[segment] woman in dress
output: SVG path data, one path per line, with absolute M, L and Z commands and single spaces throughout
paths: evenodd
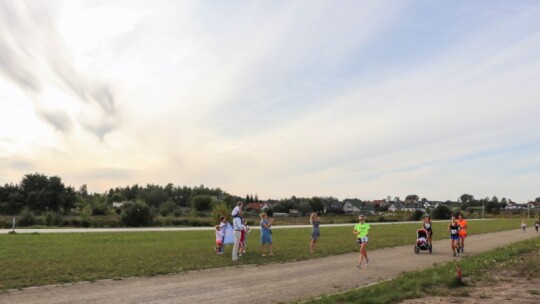
M 260 223 L 261 231 L 261 245 L 262 257 L 266 256 L 266 250 L 264 249 L 268 249 L 269 255 L 269 256 L 273 256 L 272 243 L 272 237 L 270 227 L 271 229 L 272 224 L 272 220 L 268 220 L 268 216 L 265 212 L 260 215 L 261 219 Z

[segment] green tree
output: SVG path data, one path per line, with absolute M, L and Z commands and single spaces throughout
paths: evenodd
M 192 198 L 192 207 L 193 207 L 195 211 L 199 212 L 210 211 L 212 208 L 212 200 L 211 196 L 207 195 L 198 195 Z
M 324 203 L 322 199 L 318 197 L 313 197 L 310 201 L 311 209 L 316 212 L 322 212 L 324 209 Z
M 474 201 L 474 196 L 469 194 L 462 194 L 460 197 L 460 202 L 463 203 L 470 203 Z

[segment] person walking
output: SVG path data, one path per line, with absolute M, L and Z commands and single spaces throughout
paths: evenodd
M 261 230 L 261 245 L 262 257 L 266 256 L 266 250 L 264 249 L 267 249 L 269 253 L 269 256 L 274 256 L 272 246 L 272 237 L 271 233 L 272 219 L 269 219 L 267 214 L 263 212 L 260 216 L 261 218 L 260 224 Z
M 536 221 L 535 224 L 535 228 L 537 234 L 539 232 L 540 222 L 540 221 Z
M 242 217 L 241 219 L 242 212 L 241 208 L 235 212 L 236 208 L 234 209 L 232 214 L 233 218 L 234 240 L 234 244 L 232 254 L 232 262 L 240 260 L 238 254 L 239 250 L 242 230 L 243 230 Z
M 314 254 L 315 250 L 316 243 L 320 235 L 319 227 L 320 223 L 320 221 L 319 217 L 317 213 L 313 212 L 310 217 L 310 223 L 312 226 L 312 236 L 310 244 L 310 252 Z
M 524 234 L 526 231 L 526 229 L 527 225 L 524 219 L 523 218 L 521 225 L 521 229 L 522 227 Z
M 451 222 L 448 227 L 448 231 L 450 232 L 450 243 L 453 253 L 454 256 L 456 256 L 456 249 L 458 248 L 459 244 L 459 231 L 460 227 L 458 223 L 456 222 L 456 218 L 452 215 Z
M 458 220 L 456 221 L 460 227 L 459 234 L 459 245 L 458 254 L 461 250 L 461 253 L 464 253 L 464 245 L 465 239 L 467 236 L 467 222 L 464 218 L 462 214 L 460 213 L 458 217 Z
M 432 221 L 429 215 L 425 215 L 424 220 L 422 225 L 424 230 L 425 229 L 428 233 L 427 238 L 429 245 L 432 245 L 432 238 L 433 232 L 432 225 Z
M 359 252 L 359 261 L 356 267 L 361 268 L 361 265 L 365 257 L 365 266 L 368 267 L 369 260 L 366 249 L 368 244 L 370 228 L 369 224 L 365 223 L 365 215 L 359 215 L 359 223 L 354 226 L 353 232 L 357 237 L 357 243 L 360 247 Z

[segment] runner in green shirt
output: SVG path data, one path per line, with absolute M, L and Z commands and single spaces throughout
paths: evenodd
M 360 214 L 359 219 L 359 223 L 354 226 L 353 234 L 357 235 L 357 243 L 360 247 L 359 260 L 358 264 L 356 266 L 361 269 L 361 265 L 365 256 L 366 263 L 366 267 L 368 267 L 369 259 L 367 255 L 366 248 L 367 247 L 370 228 L 369 224 L 365 223 L 365 216 Z

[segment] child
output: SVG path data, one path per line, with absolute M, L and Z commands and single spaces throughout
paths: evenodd
M 239 254 L 245 254 L 246 252 L 246 247 L 247 235 L 250 231 L 250 229 L 248 225 L 247 224 L 247 220 L 243 219 L 242 224 L 243 222 L 243 227 L 244 227 L 241 233 L 240 246 Z
M 216 225 L 215 227 L 216 245 L 214 248 L 217 255 L 223 254 L 222 248 L 223 246 L 222 242 L 223 236 L 220 225 Z

